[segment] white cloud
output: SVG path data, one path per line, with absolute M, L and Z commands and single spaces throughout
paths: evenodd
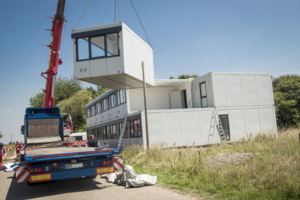
M 7 110 L 6 113 L 12 113 L 12 111 L 11 110 Z

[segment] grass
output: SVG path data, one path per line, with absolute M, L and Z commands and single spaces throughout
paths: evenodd
M 200 197 L 219 199 L 300 199 L 300 148 L 299 137 L 300 129 L 278 130 L 278 138 L 265 134 L 260 134 L 256 137 L 246 141 L 229 144 L 216 145 L 205 148 L 198 148 L 194 147 L 183 149 L 163 149 L 159 145 L 151 147 L 151 150 L 145 151 L 139 146 L 133 146 L 128 148 L 123 151 L 124 160 L 127 165 L 132 165 L 137 173 L 142 174 L 144 173 L 158 176 L 158 184 L 171 188 L 194 194 Z M 215 168 L 209 168 L 203 163 L 220 153 L 253 153 L 253 158 L 245 163 L 238 165 L 229 165 L 221 169 Z

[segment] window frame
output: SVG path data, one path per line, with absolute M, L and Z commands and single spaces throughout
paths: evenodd
M 103 34 L 96 35 L 90 36 L 80 37 L 76 38 L 76 62 L 79 62 L 84 61 L 97 59 L 110 58 L 116 57 L 120 56 L 120 41 L 119 36 L 120 32 L 118 31 L 116 32 L 114 32 Z M 92 50 L 91 38 L 99 37 L 103 36 L 104 36 L 105 52 L 105 56 L 96 57 L 92 57 L 92 55 L 91 48 Z M 107 56 L 107 39 L 106 35 L 110 34 L 114 34 L 115 33 L 117 34 L 118 53 L 117 55 Z M 78 39 L 82 39 L 85 38 L 88 37 L 88 59 L 85 59 L 79 60 L 78 53 Z
M 205 83 L 205 81 L 200 83 L 199 83 L 200 97 L 201 108 L 209 107 L 208 106 L 207 93 L 206 81 Z M 205 84 L 206 95 L 204 96 L 202 96 L 201 84 Z M 202 103 L 202 99 L 205 98 L 206 98 L 207 104 L 207 106 L 204 107 Z

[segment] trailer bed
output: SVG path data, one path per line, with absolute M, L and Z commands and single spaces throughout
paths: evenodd
M 120 152 L 116 149 L 104 149 L 98 150 L 97 151 L 95 147 L 67 147 L 62 146 L 58 147 L 48 147 L 32 148 L 29 152 L 28 148 L 26 151 L 25 158 L 26 162 L 34 162 L 47 161 L 56 160 L 67 159 L 78 158 L 94 156 L 109 155 L 117 154 Z

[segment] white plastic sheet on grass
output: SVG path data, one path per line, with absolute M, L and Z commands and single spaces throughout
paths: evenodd
M 136 174 L 131 166 L 127 165 L 126 165 L 122 171 L 122 172 L 117 173 L 113 173 L 102 175 L 101 176 L 102 178 L 106 178 L 108 182 L 120 185 L 124 185 L 127 188 L 134 187 L 138 187 L 155 185 L 157 181 L 157 176 L 152 176 L 145 174 L 140 175 Z

